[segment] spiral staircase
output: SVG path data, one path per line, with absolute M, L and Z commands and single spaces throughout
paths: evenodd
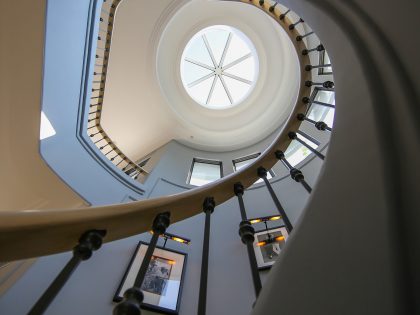
M 159 214 L 169 211 L 171 224 L 187 219 L 203 212 L 203 202 L 211 197 L 216 207 L 241 194 L 233 188 L 239 183 L 248 188 L 261 176 L 270 191 L 270 184 L 261 168 L 269 169 L 279 162 L 303 121 L 311 92 L 312 73 L 311 50 L 316 48 L 307 46 L 296 26 L 307 22 L 327 49 L 333 63 L 337 110 L 326 159 L 316 183 L 311 188 L 294 168 L 285 164 L 293 179 L 304 187 L 300 193 L 310 196 L 302 215 L 294 223 L 286 248 L 268 275 L 255 303 L 236 301 L 232 304 L 246 304 L 251 314 L 420 314 L 419 293 L 420 275 L 418 271 L 420 240 L 416 232 L 420 219 L 416 206 L 420 200 L 416 183 L 420 172 L 415 166 L 419 153 L 419 85 L 414 78 L 419 69 L 417 59 L 419 44 L 416 35 L 418 3 L 406 0 L 397 5 L 390 1 L 352 1 L 284 0 L 281 4 L 298 13 L 302 19 L 292 20 L 272 1 L 241 1 L 262 11 L 284 28 L 296 49 L 301 70 L 301 84 L 296 104 L 281 132 L 255 162 L 243 169 L 216 182 L 178 194 L 121 204 L 90 207 L 87 202 L 65 184 L 45 163 L 39 152 L 39 109 L 35 104 L 57 101 L 66 89 L 84 90 L 76 97 L 62 101 L 81 104 L 92 96 L 86 90 L 105 89 L 106 71 L 102 71 L 98 89 L 91 86 L 65 86 L 50 100 L 44 92 L 51 73 L 43 67 L 43 58 L 54 58 L 63 63 L 60 73 L 80 65 L 82 77 L 86 77 L 87 61 L 99 54 L 88 49 L 79 64 L 68 64 L 58 56 L 49 56 L 48 38 L 55 35 L 47 31 L 45 15 L 49 3 L 0 4 L 5 17 L 1 22 L 2 55 L 1 68 L 7 74 L 1 77 L 1 141 L 4 154 L 0 225 L 0 261 L 8 262 L 72 250 L 87 231 L 99 231 L 101 241 L 110 242 L 148 231 Z M 122 152 L 107 134 L 101 132 L 99 110 L 92 121 L 88 116 L 71 116 L 69 120 L 77 121 L 79 139 L 85 151 L 96 152 L 86 156 L 87 162 L 105 164 L 116 180 L 141 194 L 145 193 L 126 178 L 131 168 L 135 168 L 136 178 L 146 172 Z M 88 23 L 98 24 L 93 8 L 100 8 L 97 1 L 90 1 L 87 12 L 69 12 L 69 33 L 87 30 L 71 16 L 83 13 Z M 190 302 L 202 314 L 206 314 L 205 287 L 208 278 L 201 275 L 199 301 Z M 108 145 L 119 159 L 111 160 L 102 153 L 103 143 Z M 243 314 L 244 308 L 235 305 L 226 307 L 231 314 Z M 102 143 L 87 132 L 93 122 Z M 108 17 L 117 9 L 119 1 L 112 1 L 107 10 Z M 109 28 L 104 40 L 112 37 L 112 23 L 105 21 Z M 55 295 L 50 295 L 47 303 L 43 300 L 44 311 Z M 92 42 L 95 35 L 92 30 L 86 37 Z M 14 307 L 9 303 L 6 312 L 12 314 Z M 203 253 L 209 250 L 204 239 Z M 68 167 L 69 161 L 62 161 L 62 167 Z M 33 315 L 44 312 L 32 309 Z M 196 313 L 189 308 L 185 313 Z M 94 188 L 95 178 L 89 184 Z

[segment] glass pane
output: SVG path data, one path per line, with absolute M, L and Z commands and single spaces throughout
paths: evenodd
M 331 64 L 331 62 L 328 54 L 325 50 L 324 52 L 324 64 Z M 327 68 L 322 68 L 324 69 L 323 72 L 326 73 L 332 73 L 332 67 L 325 67 Z
M 190 41 L 186 48 L 185 55 L 186 58 L 190 58 L 196 61 L 201 62 L 211 67 L 214 66 L 210 56 L 204 42 L 203 38 L 201 36 L 196 39 L 197 40 L 191 41 Z
M 206 33 L 205 35 L 209 43 L 209 45 L 213 54 L 217 64 L 219 65 L 221 60 L 222 55 L 228 40 L 229 34 L 230 33 L 228 30 L 215 27 L 216 28 L 209 29 Z
M 322 121 L 326 123 L 329 127 L 333 127 L 335 111 L 336 109 L 320 105 L 314 104 L 310 108 L 308 114 L 308 118 L 317 121 Z M 327 91 L 319 90 L 316 95 L 314 99 L 316 101 L 335 105 L 335 93 L 331 91 Z
M 332 91 L 330 91 L 318 90 L 314 99 L 316 101 L 327 103 L 335 105 L 335 93 Z
M 189 184 L 197 186 L 201 186 L 214 181 L 220 178 L 221 172 L 221 165 L 219 164 L 212 164 L 201 162 L 194 162 L 193 168 Z
M 253 88 L 259 71 L 258 64 L 258 59 L 255 48 L 251 42 L 243 33 L 236 29 L 228 26 L 218 25 L 206 28 L 194 35 L 186 47 L 183 54 L 181 64 L 181 78 L 186 91 L 196 102 L 205 107 L 212 109 L 224 109 L 238 104 L 246 98 Z M 205 80 L 212 78 L 212 84 Z M 215 58 L 213 64 L 211 57 Z M 204 86 L 201 81 L 205 81 Z M 213 79 L 217 76 L 217 80 Z
M 289 146 L 285 153 L 285 156 L 287 160 L 293 167 L 300 163 L 312 153 L 307 147 L 303 145 L 299 142 L 295 140 L 293 140 Z M 304 137 L 299 134 L 297 134 L 299 139 L 300 139 L 306 143 L 310 146 L 315 149 L 319 146 L 318 145 L 310 140 Z

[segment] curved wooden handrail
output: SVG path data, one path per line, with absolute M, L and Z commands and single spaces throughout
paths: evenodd
M 183 193 L 129 203 L 125 204 L 65 210 L 36 210 L 4 211 L 0 213 L 0 261 L 7 261 L 46 255 L 71 250 L 83 233 L 89 229 L 107 230 L 104 241 L 108 242 L 132 236 L 149 230 L 155 216 L 164 211 L 171 211 L 171 223 L 185 219 L 202 212 L 202 203 L 205 197 L 212 196 L 218 205 L 234 196 L 233 185 L 237 182 L 241 182 L 245 187 L 249 187 L 258 179 L 257 172 L 258 167 L 262 166 L 269 169 L 277 163 L 277 159 L 274 154 L 276 150 L 286 150 L 291 141 L 287 135 L 288 131 L 297 131 L 301 123 L 296 117 L 297 113 L 305 112 L 306 106 L 301 100 L 303 96 L 309 96 L 311 89 L 302 83 L 311 79 L 311 71 L 306 71 L 304 66 L 310 64 L 309 56 L 299 53 L 307 48 L 304 41 L 295 41 L 299 34 L 296 29 L 289 30 L 288 26 L 292 23 L 287 17 L 280 22 L 279 17 L 280 13 L 277 7 L 274 12 L 270 12 L 268 3 L 260 6 L 258 1 L 245 1 L 263 10 L 277 21 L 285 30 L 295 47 L 300 66 L 301 78 L 301 83 L 297 100 L 293 110 L 279 135 L 270 146 L 263 152 L 258 160 L 241 170 L 217 181 L 209 184 Z

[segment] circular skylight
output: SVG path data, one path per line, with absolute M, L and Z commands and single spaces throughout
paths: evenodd
M 235 106 L 241 102 L 249 95 L 253 88 L 258 76 L 258 59 L 255 48 L 251 41 L 240 31 L 232 27 L 221 25 L 206 28 L 194 35 L 187 45 L 183 53 L 181 63 L 181 76 L 183 84 L 187 92 L 196 102 L 205 107 L 212 109 L 223 109 Z

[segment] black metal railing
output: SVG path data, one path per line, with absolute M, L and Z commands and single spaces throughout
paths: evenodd
M 103 155 L 119 169 L 134 180 L 138 180 L 143 183 L 149 173 L 145 169 L 129 158 L 123 153 L 107 134 L 101 125 L 102 105 L 103 107 L 109 57 L 111 46 L 115 13 L 121 0 L 114 0 L 112 1 L 103 1 L 99 23 L 99 33 L 97 37 L 97 46 L 96 51 L 91 93 L 91 101 L 89 115 L 87 122 L 87 132 L 92 142 Z
M 127 158 L 113 143 L 102 128 L 100 122 L 105 89 L 107 65 L 109 58 L 111 40 L 115 11 L 120 0 L 109 1 L 107 8 L 102 8 L 100 31 L 96 56 L 96 66 L 102 69 L 94 71 L 94 76 L 91 99 L 97 103 L 90 105 L 90 109 L 87 130 L 92 141 L 114 165 L 130 176 L 136 177 L 145 172 L 141 167 Z M 106 232 L 102 230 L 91 230 L 82 235 L 78 244 L 74 249 L 72 258 L 29 312 L 30 315 L 43 314 L 82 260 L 89 259 L 94 251 L 100 248 Z M 164 235 L 170 223 L 170 212 L 164 212 L 156 216 L 152 225 L 152 237 L 132 287 L 124 292 L 124 299 L 115 306 L 113 314 L 118 315 L 132 314 L 137 315 L 141 314 L 141 308 L 144 297 L 141 288 L 159 237 Z M 241 219 L 239 226 L 239 235 L 242 242 L 246 245 L 255 293 L 257 299 L 262 287 L 258 267 L 253 246 L 255 239 L 255 231 L 252 225 L 253 221 L 264 222 L 274 217 L 263 217 L 256 219 L 248 219 L 243 196 L 245 192 L 244 186 L 238 182 L 232 188 L 238 200 Z M 197 315 L 206 315 L 207 297 L 208 269 L 210 250 L 211 217 L 216 205 L 215 199 L 209 196 L 203 200 L 202 208 L 205 215 L 205 219 L 203 231 L 204 237 L 202 252 L 198 307 Z M 256 3 L 249 1 L 264 10 L 280 23 L 284 23 L 287 29 L 295 34 L 297 26 L 306 23 L 300 18 L 292 22 L 289 17 L 293 13 L 288 9 L 283 10 L 276 2 L 260 0 Z M 267 169 L 261 164 L 257 170 L 257 175 L 262 179 L 279 214 L 275 218 L 283 221 L 287 233 L 292 233 L 293 225 L 285 208 L 276 193 L 267 176 Z M 312 193 L 312 188 L 306 181 L 302 172 L 291 164 L 282 150 L 276 150 L 273 157 L 281 162 L 286 168 L 293 180 L 302 185 L 307 193 Z M 297 130 L 289 130 L 287 134 L 290 140 L 295 140 L 308 149 L 324 161 L 325 155 L 298 137 Z M 319 130 L 332 130 L 322 121 L 317 122 L 307 117 L 306 113 L 299 113 L 296 118 L 301 122 L 306 122 L 314 125 Z M 310 88 L 320 87 L 333 91 L 334 81 L 317 82 L 306 80 L 305 86 Z M 335 105 L 312 100 L 309 95 L 302 98 L 302 102 L 307 105 L 307 113 L 313 104 L 335 109 Z M 303 50 L 301 54 L 305 56 L 314 52 L 321 52 L 326 49 L 319 43 L 316 47 Z M 297 42 L 301 42 L 310 35 L 316 36 L 313 30 L 295 37 Z M 328 65 L 307 65 L 304 70 L 309 71 L 323 67 L 332 66 Z

